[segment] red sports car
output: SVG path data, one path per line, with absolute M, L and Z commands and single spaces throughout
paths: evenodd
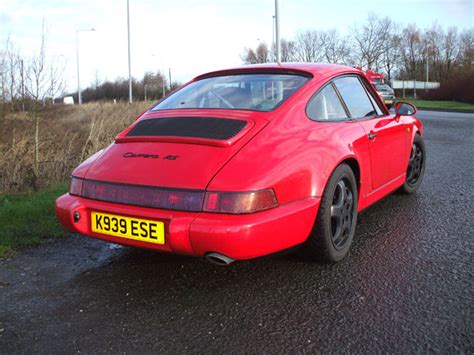
M 202 257 L 219 264 L 228 264 L 235 260 L 250 259 L 300 246 L 311 256 L 331 262 L 339 261 L 347 255 L 356 229 L 357 213 L 395 190 L 412 193 L 420 186 L 425 168 L 425 152 L 420 121 L 414 115 L 416 108 L 410 104 L 399 102 L 395 105 L 395 115 L 391 115 L 375 90 L 361 71 L 346 66 L 319 64 L 282 64 L 244 67 L 213 72 L 199 76 L 147 110 L 128 128 L 117 136 L 114 143 L 89 158 L 74 170 L 69 192 L 56 200 L 56 210 L 59 220 L 71 231 L 118 244 Z

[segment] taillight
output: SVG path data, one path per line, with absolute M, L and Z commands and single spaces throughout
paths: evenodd
M 139 185 L 135 185 L 89 180 L 72 177 L 69 194 L 95 200 L 146 207 L 164 209 L 183 211 L 237 214 L 247 214 L 266 210 L 279 206 L 273 189 L 244 192 L 224 192 L 197 190 L 175 189 Z
M 69 191 L 70 194 L 73 195 L 81 196 L 82 193 L 83 179 L 72 177 L 71 179 Z
M 203 211 L 208 212 L 235 214 L 244 214 L 262 211 L 279 206 L 274 191 L 271 189 L 263 190 L 246 192 L 207 192 L 204 203 Z

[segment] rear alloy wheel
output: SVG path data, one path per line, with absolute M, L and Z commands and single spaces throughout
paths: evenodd
M 330 178 L 322 197 L 316 221 L 312 231 L 306 243 L 306 248 L 312 258 L 329 262 L 336 262 L 344 258 L 350 249 L 355 231 L 357 219 L 357 210 L 358 194 L 356 180 L 352 169 L 346 164 L 340 164 L 336 169 Z
M 423 177 L 425 169 L 426 155 L 424 143 L 422 138 L 420 135 L 416 134 L 413 142 L 408 165 L 406 173 L 406 179 L 404 184 L 400 190 L 403 193 L 409 194 L 414 193 L 418 189 L 421 184 Z

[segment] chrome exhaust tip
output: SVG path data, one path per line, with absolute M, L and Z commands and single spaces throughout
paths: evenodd
M 206 260 L 212 263 L 223 266 L 227 266 L 234 262 L 235 260 L 224 255 L 217 253 L 212 252 L 205 255 Z

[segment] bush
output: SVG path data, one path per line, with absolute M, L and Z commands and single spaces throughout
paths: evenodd
M 1 121 L 2 127 L 0 131 L 0 193 L 34 190 L 66 180 L 75 166 L 90 155 L 111 143 L 116 135 L 133 122 L 136 117 L 151 105 L 150 103 L 138 102 L 131 104 L 121 102 L 117 104 L 99 102 L 72 106 L 58 105 L 48 107 L 40 113 L 41 117 L 39 123 L 39 164 L 35 167 L 35 122 L 28 113 L 10 113 Z
M 440 87 L 438 89 L 428 90 L 420 95 L 424 99 L 430 100 L 449 101 L 457 101 L 467 103 L 474 103 L 474 71 L 472 71 L 463 75 L 459 75 L 451 79 L 449 79 L 441 83 Z

